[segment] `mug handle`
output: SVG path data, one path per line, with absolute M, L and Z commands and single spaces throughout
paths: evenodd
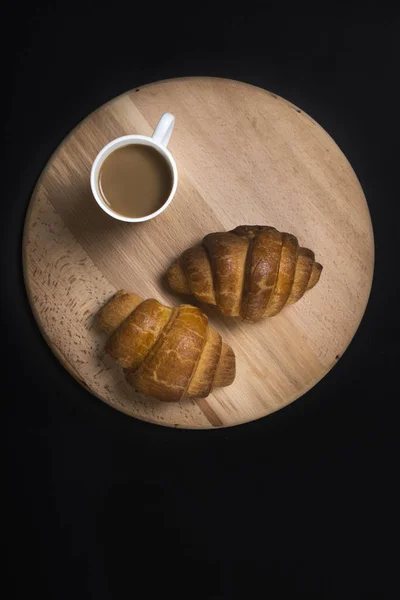
M 161 117 L 153 133 L 152 138 L 155 142 L 164 147 L 168 147 L 167 146 L 172 134 L 175 122 L 175 116 L 168 112 L 165 112 Z

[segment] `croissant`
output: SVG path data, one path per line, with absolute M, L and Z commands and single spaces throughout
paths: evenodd
M 193 294 L 199 301 L 218 306 L 223 314 L 254 322 L 262 318 L 276 315 L 287 305 L 297 302 L 305 293 L 317 284 L 322 270 L 322 265 L 316 262 L 314 254 L 311 250 L 299 246 L 297 238 L 293 235 L 279 232 L 275 228 L 267 226 L 240 226 L 228 232 L 214 233 L 205 236 L 201 244 L 185 251 L 177 262 L 169 268 L 167 276 L 170 287 L 178 293 Z
M 235 355 L 230 346 L 223 342 L 221 336 L 209 326 L 207 317 L 196 307 L 184 304 L 176 308 L 170 308 L 153 299 L 142 300 L 139 296 L 120 290 L 97 312 L 97 319 L 101 328 L 110 335 L 105 350 L 117 363 L 123 367 L 126 379 L 135 389 L 147 395 L 169 402 L 177 401 L 187 398 L 205 398 L 216 387 L 230 386 L 235 377 Z

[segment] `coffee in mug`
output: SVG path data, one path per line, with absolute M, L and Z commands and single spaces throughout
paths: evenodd
M 105 203 L 112 211 L 124 216 L 132 218 L 138 218 L 150 215 L 160 209 L 166 201 L 171 193 L 173 182 L 173 173 L 167 161 L 159 151 L 150 146 L 139 144 L 130 144 L 114 150 L 104 161 L 99 172 L 99 189 Z

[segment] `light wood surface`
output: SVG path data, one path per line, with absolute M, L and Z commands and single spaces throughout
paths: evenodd
M 205 428 L 234 425 L 260 418 L 287 405 L 310 389 L 335 365 L 356 332 L 368 300 L 373 272 L 374 254 L 373 235 L 367 203 L 354 171 L 334 141 L 314 120 L 287 101 L 261 89 L 235 81 L 212 78 L 187 78 L 158 82 L 122 95 L 97 110 L 74 129 L 51 157 L 33 193 L 25 224 L 23 251 L 25 279 L 31 306 L 43 335 L 64 366 L 87 389 L 113 407 L 135 417 L 158 424 L 190 428 Z M 209 232 L 227 230 L 243 224 L 269 225 L 296 235 L 301 245 L 311 248 L 324 268 L 320 282 L 296 304 L 288 307 L 275 317 L 251 325 L 222 317 L 213 307 L 203 307 L 212 324 L 237 353 L 237 377 L 232 386 L 215 390 L 207 399 L 170 404 L 142 397 L 131 389 L 120 370 L 103 352 L 105 338 L 94 325 L 93 315 L 115 291 L 122 288 L 146 298 L 151 296 L 171 305 L 185 301 L 164 288 L 163 275 L 173 260 Z M 150 136 L 164 110 L 176 115 L 176 124 L 169 148 L 176 160 L 179 173 L 178 191 L 170 207 L 155 220 L 137 225 L 116 221 L 101 211 L 90 193 L 89 176 L 91 165 L 99 150 L 113 138 L 133 132 Z

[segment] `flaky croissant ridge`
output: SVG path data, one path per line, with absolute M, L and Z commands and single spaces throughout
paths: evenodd
M 216 387 L 230 386 L 235 377 L 235 355 L 230 346 L 223 342 L 221 336 L 208 325 L 208 319 L 198 308 L 184 304 L 174 308 L 167 307 L 154 299 L 142 300 L 139 296 L 120 290 L 97 312 L 97 319 L 101 328 L 110 335 L 105 350 L 123 369 L 127 381 L 137 390 L 147 395 L 169 402 L 177 401 L 187 398 L 205 398 Z
M 178 293 L 193 294 L 198 301 L 217 306 L 224 315 L 237 317 L 254 322 L 264 317 L 270 317 L 279 313 L 284 306 L 295 303 L 309 290 L 317 284 L 322 270 L 322 265 L 316 262 L 314 254 L 311 250 L 300 246 L 296 237 L 288 233 L 282 233 L 270 226 L 240 226 L 229 232 L 213 233 L 205 236 L 201 244 L 185 251 L 176 263 L 169 268 L 167 275 L 170 287 Z

